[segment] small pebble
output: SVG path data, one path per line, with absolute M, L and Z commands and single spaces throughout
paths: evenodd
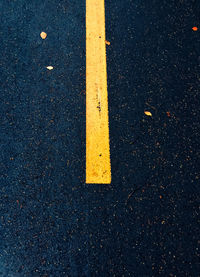
M 48 70 L 52 70 L 53 68 L 53 66 L 48 66 L 46 67 Z

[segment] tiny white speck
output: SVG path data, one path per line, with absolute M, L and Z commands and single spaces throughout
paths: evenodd
M 48 66 L 46 67 L 48 70 L 52 70 L 53 68 L 53 66 Z

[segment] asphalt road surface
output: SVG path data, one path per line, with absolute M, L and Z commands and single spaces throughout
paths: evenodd
M 199 257 L 199 142 L 200 68 L 199 64 L 200 44 L 200 5 L 198 1 L 186 0 L 105 0 L 106 16 L 106 38 L 110 45 L 106 45 L 107 55 L 107 62 L 111 171 L 112 175 L 112 184 L 85 184 L 86 136 L 86 48 L 85 1 L 53 0 L 0 0 L 0 156 L 0 276 L 7 277 L 82 277 L 108 277 L 134 277 L 167 276 L 171 277 L 200 276 Z M 48 35 L 45 40 L 39 36 L 42 31 Z M 46 66 L 52 66 L 53 70 L 48 70 Z M 144 112 L 151 112 L 150 116 Z

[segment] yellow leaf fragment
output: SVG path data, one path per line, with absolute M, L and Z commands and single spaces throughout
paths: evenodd
M 150 116 L 152 116 L 152 113 L 148 111 L 144 111 L 145 115 Z
M 106 45 L 110 45 L 110 42 L 106 40 L 105 41 Z
M 52 70 L 53 68 L 53 66 L 48 66 L 46 67 L 48 70 Z
M 42 39 L 46 39 L 47 35 L 45 32 L 41 32 L 40 35 L 40 36 Z

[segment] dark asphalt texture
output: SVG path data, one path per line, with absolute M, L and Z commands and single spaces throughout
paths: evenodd
M 107 40 L 111 42 L 107 49 L 111 160 L 112 166 L 112 185 L 85 184 L 85 1 L 51 0 L 0 0 L 0 7 L 0 146 L 0 276 L 7 277 L 80 277 L 108 277 L 193 276 L 200 277 L 199 254 L 199 150 L 200 118 L 199 113 L 200 95 L 200 29 L 196 33 L 192 29 L 193 25 L 199 27 L 200 5 L 199 1 L 183 0 L 115 0 L 106 0 L 106 28 Z M 47 35 L 46 41 L 40 38 L 40 31 L 45 31 Z M 145 110 L 152 112 L 152 118 L 144 114 Z M 55 68 L 50 71 L 45 68 L 50 65 Z

